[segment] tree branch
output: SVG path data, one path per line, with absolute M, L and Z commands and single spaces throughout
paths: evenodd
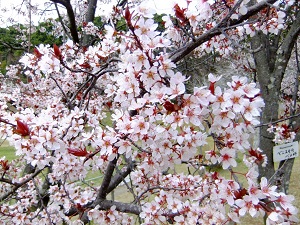
M 44 169 L 40 169 L 40 170 L 35 171 L 32 175 L 23 181 L 19 183 L 16 183 L 14 184 L 15 186 L 12 190 L 1 196 L 0 197 L 0 202 L 4 200 L 10 196 L 10 195 L 14 194 L 17 190 L 18 189 L 31 180 L 35 177 L 40 174 L 40 172 Z
M 116 206 L 116 210 L 120 212 L 129 213 L 136 214 L 134 215 L 139 215 L 141 213 L 141 209 L 138 205 L 130 203 L 125 203 L 109 200 L 104 200 L 98 205 L 100 206 L 99 209 L 102 210 L 107 210 L 111 208 L 112 206 Z
M 70 2 L 70 0 L 51 0 L 53 3 L 57 3 L 62 5 L 66 8 L 69 19 L 70 25 L 70 30 L 72 38 L 75 43 L 79 43 L 79 39 L 78 35 L 76 22 L 75 19 L 75 15 L 72 6 Z
M 13 50 L 20 50 L 25 51 L 26 49 L 27 48 L 13 46 L 13 45 L 4 41 L 0 41 L 0 44 L 4 45 L 4 46 L 9 48 Z
M 106 172 L 105 174 L 100 188 L 96 199 L 95 202 L 96 205 L 99 205 L 96 203 L 99 203 L 106 198 L 108 192 L 108 188 L 111 181 L 114 170 L 117 162 L 117 158 L 113 159 L 115 160 L 110 161 L 107 167 Z
M 281 81 L 285 72 L 286 68 L 296 41 L 300 33 L 300 11 L 298 11 L 295 16 L 295 18 L 292 24 L 288 30 L 288 31 L 287 35 L 283 39 L 281 47 L 279 49 L 278 55 L 274 70 L 276 70 L 277 74 L 281 75 L 280 79 L 276 79 Z
M 112 178 L 110 183 L 107 189 L 107 193 L 109 193 L 115 189 L 131 172 L 134 168 L 134 162 L 133 164 L 132 160 L 127 160 L 129 161 L 125 171 L 120 172 L 118 173 L 113 177 Z
M 0 182 L 2 182 L 13 185 L 17 185 L 14 183 L 13 183 L 11 179 L 6 179 L 8 178 L 1 177 L 0 180 Z

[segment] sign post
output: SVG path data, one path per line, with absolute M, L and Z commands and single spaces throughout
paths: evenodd
M 274 146 L 273 151 L 273 161 L 276 162 L 282 161 L 285 160 L 292 158 L 298 157 L 299 155 L 299 146 L 297 140 L 296 142 L 288 143 L 280 145 Z

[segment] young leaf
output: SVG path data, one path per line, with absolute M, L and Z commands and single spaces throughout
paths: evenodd
M 53 46 L 54 51 L 54 55 L 60 60 L 62 59 L 62 56 L 59 48 L 55 43 Z
M 75 149 L 71 148 L 66 149 L 68 150 L 68 153 L 72 154 L 72 155 L 80 157 L 84 157 L 88 155 L 89 154 L 86 149 L 85 147 L 84 149 L 78 148 L 79 149 L 73 148 Z
M 42 54 L 41 54 L 37 48 L 34 48 L 34 55 L 39 59 L 44 55 Z
M 22 122 L 19 120 L 17 120 L 17 125 L 14 131 L 15 133 L 20 135 L 23 136 L 28 136 L 30 134 L 30 130 L 27 124 L 23 122 Z

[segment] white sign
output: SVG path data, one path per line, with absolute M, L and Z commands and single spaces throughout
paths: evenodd
M 298 157 L 299 153 L 299 146 L 297 141 L 295 142 L 289 143 L 276 146 L 274 146 L 273 151 L 273 161 L 276 162 L 277 162 L 288 159 Z

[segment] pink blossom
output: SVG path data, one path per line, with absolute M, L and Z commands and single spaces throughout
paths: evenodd
M 221 155 L 220 156 L 218 159 L 218 162 L 222 164 L 223 169 L 228 169 L 228 167 L 236 167 L 237 165 L 237 163 L 235 159 L 236 152 L 232 149 L 228 148 L 223 148 L 220 152 Z
M 242 199 L 237 199 L 235 202 L 235 203 L 239 208 L 239 215 L 243 216 L 244 215 L 248 212 L 253 217 L 255 217 L 256 216 L 258 212 L 255 206 L 255 203 L 253 203 L 252 198 L 249 196 L 244 196 L 244 198 Z

